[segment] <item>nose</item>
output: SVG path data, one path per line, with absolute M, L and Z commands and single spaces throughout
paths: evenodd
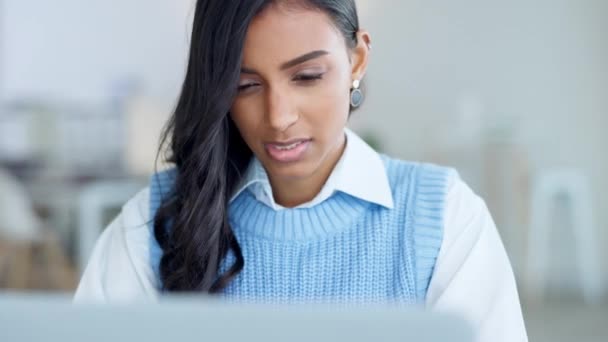
M 269 125 L 275 130 L 282 132 L 286 130 L 298 121 L 299 115 L 290 95 L 286 92 L 283 92 L 275 89 L 267 92 L 267 120 Z

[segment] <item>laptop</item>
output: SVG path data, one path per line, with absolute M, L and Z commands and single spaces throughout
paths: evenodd
M 123 341 L 136 342 L 198 341 L 246 342 L 265 341 L 321 342 L 338 341 L 360 342 L 377 341 L 473 342 L 472 331 L 462 319 L 452 316 L 412 309 L 402 309 L 385 307 L 341 309 L 318 306 L 275 306 L 230 304 L 203 297 L 165 297 L 159 304 L 145 303 L 122 305 L 73 305 L 70 296 L 18 294 L 0 294 L 0 341 L 97 342 L 106 341 L 119 342 Z

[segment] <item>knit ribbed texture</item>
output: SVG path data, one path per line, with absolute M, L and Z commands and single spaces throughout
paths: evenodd
M 412 163 L 389 158 L 382 155 L 392 191 L 395 207 L 391 209 L 353 197 L 343 192 L 337 192 L 321 203 L 311 208 L 301 208 L 276 211 L 257 200 L 250 191 L 242 191 L 229 206 L 229 221 L 242 250 L 245 262 L 244 269 L 222 293 L 226 298 L 239 300 L 281 304 L 286 303 L 315 302 L 377 304 L 387 303 L 408 304 L 423 303 L 443 238 L 443 215 L 447 181 L 451 170 L 433 165 Z M 150 201 L 151 213 L 155 213 L 163 195 L 170 191 L 175 171 L 169 171 L 152 176 Z M 152 236 L 151 262 L 158 275 L 159 247 Z M 230 252 L 220 270 L 225 271 L 235 260 Z

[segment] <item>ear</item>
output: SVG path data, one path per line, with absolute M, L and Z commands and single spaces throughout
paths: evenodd
M 357 31 L 357 46 L 353 49 L 351 53 L 352 69 L 351 76 L 352 80 L 361 80 L 364 76 L 367 68 L 371 46 L 371 37 L 368 31 L 362 30 Z

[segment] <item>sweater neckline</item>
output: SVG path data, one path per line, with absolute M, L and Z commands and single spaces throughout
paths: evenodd
M 320 239 L 330 236 L 350 228 L 355 222 L 368 208 L 372 203 L 356 198 L 342 192 L 336 192 L 326 200 L 312 207 L 306 208 L 291 208 L 276 211 L 255 198 L 251 191 L 244 191 L 229 205 L 229 220 L 236 233 L 243 232 L 253 236 L 269 240 L 286 242 L 293 241 L 302 241 Z

